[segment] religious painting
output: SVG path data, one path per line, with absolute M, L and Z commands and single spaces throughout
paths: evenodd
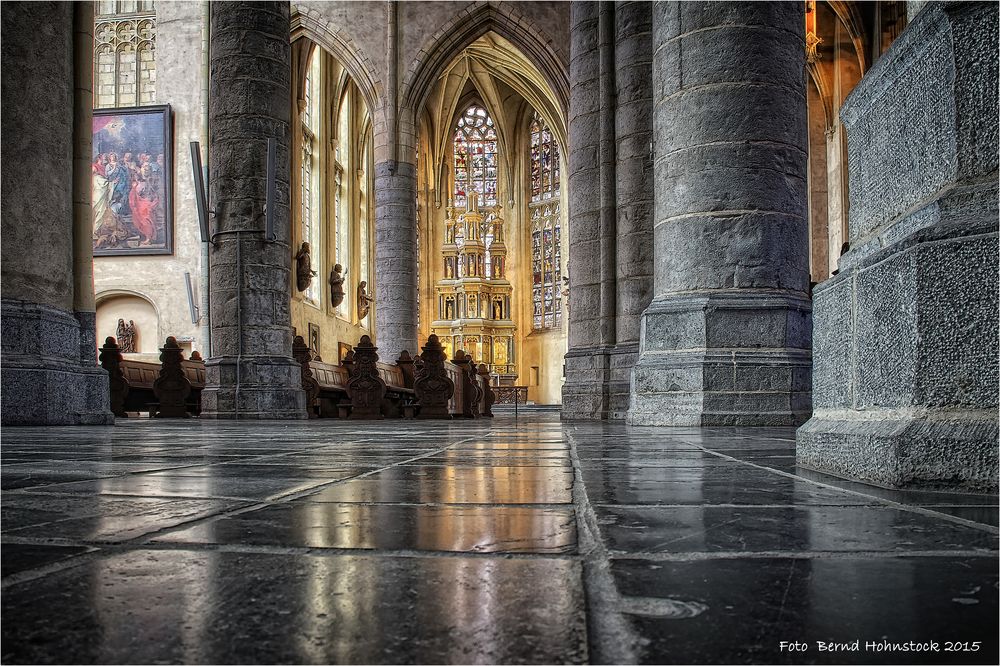
M 172 254 L 173 230 L 171 148 L 173 144 L 170 105 L 125 109 L 102 109 L 93 111 L 92 176 L 93 248 L 95 256 Z

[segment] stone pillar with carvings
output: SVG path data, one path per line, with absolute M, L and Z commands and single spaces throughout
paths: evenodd
M 810 335 L 807 205 L 807 134 L 803 3 L 662 2 L 653 6 L 654 174 L 654 298 L 643 315 L 639 359 L 633 373 L 633 392 L 629 423 L 647 425 L 794 425 L 809 417 Z
M 211 7 L 210 118 L 210 163 L 212 204 L 216 212 L 214 246 L 210 249 L 212 326 L 212 357 L 206 361 L 206 386 L 202 393 L 202 418 L 296 419 L 307 418 L 300 366 L 292 356 L 292 332 L 290 324 L 291 263 L 289 194 L 290 88 L 289 2 L 214 2 Z M 277 138 L 276 198 L 274 214 L 275 241 L 264 238 L 267 141 Z M 258 46 L 263 43 L 270 45 L 266 51 Z
M 2 37 L 2 74 L 3 125 L 2 140 L 2 197 L 0 216 L 3 220 L 2 270 L 2 365 L 3 425 L 113 424 L 107 371 L 97 366 L 92 275 L 90 197 L 91 92 L 93 3 L 49 3 L 41 7 L 30 3 L 16 3 L 3 8 Z

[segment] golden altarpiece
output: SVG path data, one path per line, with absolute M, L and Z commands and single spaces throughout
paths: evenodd
M 504 239 L 504 222 L 499 203 L 480 210 L 478 199 L 480 194 L 473 189 L 465 199 L 465 210 L 457 212 L 453 200 L 446 209 L 445 234 L 442 255 L 445 277 L 436 283 L 437 317 L 432 323 L 432 329 L 451 354 L 459 348 L 472 355 L 477 362 L 487 364 L 491 372 L 497 375 L 501 384 L 515 384 L 517 377 L 514 354 L 514 336 L 517 328 L 511 318 L 512 286 L 505 274 L 507 250 Z

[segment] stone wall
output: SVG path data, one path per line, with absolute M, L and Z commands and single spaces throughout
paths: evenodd
M 926 486 L 996 491 L 997 482 L 998 304 L 997 187 L 997 6 L 991 3 L 929 3 L 856 88 L 841 112 L 847 131 L 851 193 L 851 251 L 842 258 L 840 274 L 815 290 L 814 416 L 798 433 L 798 464 L 832 473 L 892 487 Z

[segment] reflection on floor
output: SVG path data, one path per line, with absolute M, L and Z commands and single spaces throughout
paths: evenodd
M 561 423 L 551 413 L 472 422 L 377 422 L 239 423 L 126 421 L 113 428 L 4 429 L 2 466 L 3 662 L 8 663 L 252 663 L 997 663 L 997 498 L 925 492 L 893 493 L 796 469 L 793 429 L 629 428 L 615 424 Z M 938 650 L 880 649 L 884 642 L 938 641 Z M 818 642 L 847 643 L 846 651 L 821 650 Z

